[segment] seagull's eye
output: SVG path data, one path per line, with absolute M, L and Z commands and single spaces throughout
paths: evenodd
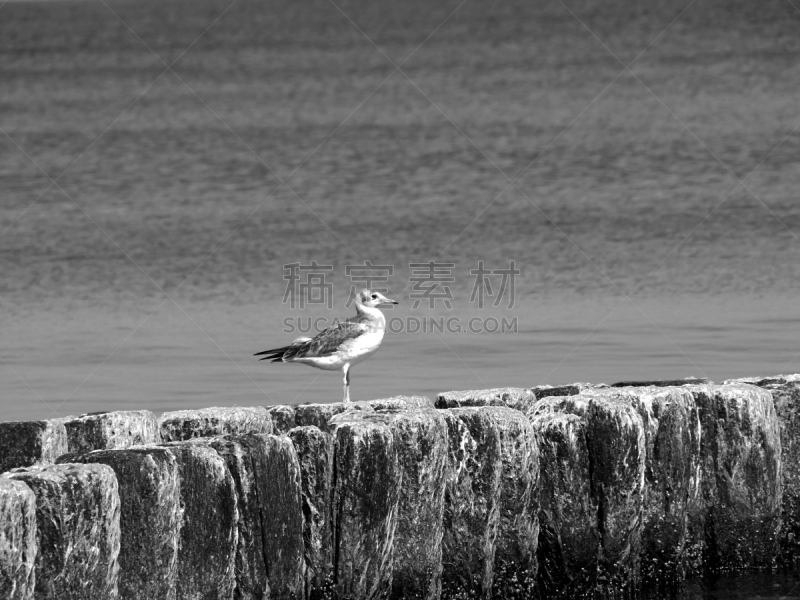
M 372 294 L 372 299 L 377 299 L 377 294 Z

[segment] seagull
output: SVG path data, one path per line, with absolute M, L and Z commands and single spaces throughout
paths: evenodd
M 313 338 L 303 337 L 297 339 L 288 346 L 260 352 L 253 356 L 264 356 L 260 360 L 306 364 L 324 370 L 339 370 L 343 371 L 344 402 L 350 402 L 349 389 L 350 378 L 349 373 L 351 367 L 369 357 L 379 348 L 385 332 L 386 322 L 384 315 L 377 307 L 382 304 L 400 304 L 387 298 L 378 292 L 364 289 L 355 294 L 356 316 L 334 326 L 324 329 Z

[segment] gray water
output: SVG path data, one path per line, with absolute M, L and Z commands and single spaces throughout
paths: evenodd
M 701 376 L 717 379 L 800 370 L 796 295 L 800 262 L 798 186 L 798 12 L 787 2 L 576 2 L 425 3 L 347 2 L 101 2 L 7 2 L 0 7 L 0 296 L 3 312 L 0 377 L 2 419 L 20 419 L 137 407 L 159 411 L 219 404 L 267 404 L 340 399 L 339 374 L 257 362 L 250 355 L 297 337 L 283 332 L 283 318 L 348 316 L 346 266 L 366 261 L 395 267 L 386 287 L 401 303 L 393 317 L 517 318 L 517 334 L 389 334 L 379 354 L 353 370 L 353 396 L 360 399 L 467 388 Z M 313 262 L 332 266 L 332 309 L 302 311 L 283 304 L 285 264 Z M 452 311 L 413 306 L 410 262 L 453 262 Z M 488 268 L 518 267 L 513 309 L 470 304 L 474 270 L 482 259 Z

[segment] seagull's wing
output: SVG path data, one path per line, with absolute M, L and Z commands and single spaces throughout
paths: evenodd
M 311 340 L 297 347 L 297 350 L 284 358 L 290 359 L 293 358 L 322 357 L 332 355 L 343 344 L 360 336 L 368 331 L 368 327 L 366 324 L 354 321 L 346 321 L 328 328 L 322 331 Z
M 253 354 L 256 356 L 263 356 L 259 361 L 270 360 L 273 362 L 283 362 L 283 358 L 286 353 L 312 340 L 312 338 L 302 337 L 295 340 L 288 346 L 268 350 Z
M 346 321 L 325 329 L 319 333 L 312 339 L 302 338 L 285 347 L 259 352 L 254 356 L 264 356 L 259 360 L 266 360 L 270 359 L 274 362 L 284 362 L 300 358 L 322 357 L 331 355 L 346 341 L 354 339 L 367 332 L 369 328 L 367 324 L 354 319 Z

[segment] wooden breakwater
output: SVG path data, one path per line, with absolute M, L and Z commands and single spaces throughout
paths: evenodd
M 148 411 L 124 411 L 37 422 L 0 424 L 0 599 L 149 599 L 584 598 L 633 597 L 643 584 L 671 586 L 688 577 L 717 572 L 767 567 L 795 561 L 800 537 L 800 375 L 734 380 L 718 385 L 696 380 L 446 392 L 436 398 L 400 397 L 367 402 L 179 411 L 156 417 Z

